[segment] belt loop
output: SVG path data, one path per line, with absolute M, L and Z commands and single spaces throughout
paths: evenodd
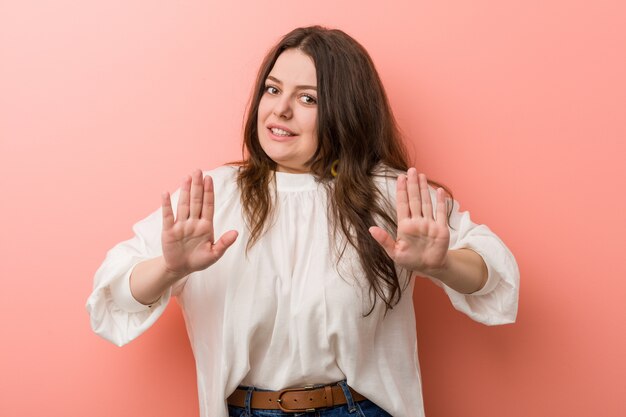
M 245 413 L 246 416 L 252 416 L 251 404 L 252 394 L 255 388 L 251 386 L 247 388 L 246 396 L 244 401 Z
M 337 383 L 342 389 L 347 401 L 347 405 L 350 413 L 352 413 L 356 410 L 356 406 L 351 394 L 349 387 L 348 388 L 346 379 L 341 381 Z

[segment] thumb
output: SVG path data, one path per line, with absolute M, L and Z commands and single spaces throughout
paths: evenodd
M 217 242 L 213 246 L 213 251 L 215 251 L 218 257 L 218 258 L 222 256 L 226 250 L 233 244 L 238 236 L 238 231 L 232 230 L 223 234 Z
M 395 241 L 388 233 L 388 232 L 381 228 L 376 226 L 369 227 L 369 231 L 372 236 L 383 248 L 390 257 L 390 258 L 394 259 L 395 251 Z

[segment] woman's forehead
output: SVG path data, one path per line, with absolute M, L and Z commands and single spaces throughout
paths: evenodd
M 289 49 L 280 54 L 268 76 L 273 81 L 284 84 L 303 86 L 311 86 L 315 87 L 317 85 L 316 70 L 314 63 L 311 57 L 298 49 Z

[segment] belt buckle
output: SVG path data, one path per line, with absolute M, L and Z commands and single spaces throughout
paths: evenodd
M 288 392 L 301 391 L 309 391 L 315 389 L 314 385 L 308 385 L 301 388 L 292 388 L 284 389 L 279 391 L 277 401 L 279 409 L 284 412 L 292 412 L 290 413 L 299 412 L 313 412 L 317 409 L 313 408 L 299 408 L 295 409 L 289 408 L 285 408 L 282 403 L 283 403 L 282 396 Z

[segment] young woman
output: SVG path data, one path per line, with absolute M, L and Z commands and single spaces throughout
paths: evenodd
M 150 327 L 162 313 L 172 296 L 177 296 L 185 318 L 196 361 L 201 414 L 207 416 L 309 415 L 314 416 L 423 416 L 412 292 L 415 276 L 428 277 L 445 290 L 456 309 L 485 324 L 512 323 L 516 317 L 519 274 L 513 255 L 486 226 L 472 223 L 467 212 L 460 212 L 446 191 L 409 166 L 382 84 L 365 49 L 342 31 L 309 26 L 291 31 L 268 53 L 260 69 L 250 105 L 244 135 L 245 161 L 203 173 L 196 169 L 173 196 L 164 193 L 161 208 L 134 226 L 135 237 L 112 248 L 96 275 L 94 290 L 87 303 L 94 331 L 119 346 L 129 342 Z

